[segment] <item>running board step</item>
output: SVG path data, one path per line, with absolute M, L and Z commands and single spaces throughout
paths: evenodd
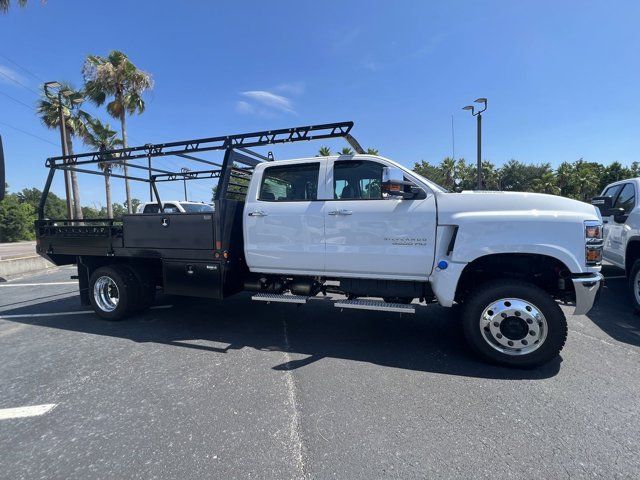
M 292 295 L 275 294 L 267 293 L 257 293 L 251 297 L 253 301 L 274 302 L 284 303 L 305 304 L 309 297 L 304 296 Z
M 340 300 L 335 302 L 334 306 L 338 308 L 346 308 L 366 310 L 384 311 L 414 314 L 415 312 L 415 306 L 410 304 L 388 303 L 383 301 L 355 299 L 353 300 Z

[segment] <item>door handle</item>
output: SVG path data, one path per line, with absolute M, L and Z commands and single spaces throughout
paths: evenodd
M 329 211 L 328 214 L 333 216 L 338 215 L 351 215 L 353 212 L 349 210 L 343 209 L 339 210 Z
M 267 213 L 263 211 L 257 210 L 259 211 L 255 211 L 248 213 L 248 216 L 256 217 L 260 217 L 267 216 Z

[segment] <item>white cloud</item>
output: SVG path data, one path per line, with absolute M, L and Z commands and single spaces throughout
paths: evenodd
M 246 114 L 255 113 L 255 110 L 252 105 L 245 101 L 241 100 L 236 103 L 236 110 L 238 113 L 242 113 Z
M 294 95 L 294 96 L 303 94 L 305 90 L 305 85 L 301 82 L 294 82 L 290 83 L 285 83 L 281 84 L 274 88 L 275 91 L 286 94 Z
M 8 84 L 16 85 L 16 81 L 18 83 L 27 84 L 27 80 L 19 74 L 12 69 L 4 65 L 0 65 L 0 82 Z
M 289 98 L 264 90 L 256 90 L 252 91 L 245 91 L 240 94 L 265 107 L 278 111 L 289 113 L 295 113 L 292 102 Z
M 235 108 L 236 112 L 243 114 L 249 114 L 272 118 L 276 118 L 284 114 L 290 114 L 297 115 L 291 96 L 299 96 L 303 94 L 305 89 L 304 83 L 300 82 L 286 82 L 276 86 L 267 90 L 253 90 L 238 92 L 242 98 L 236 101 Z

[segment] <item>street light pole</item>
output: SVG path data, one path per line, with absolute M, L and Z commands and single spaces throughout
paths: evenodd
M 463 110 L 471 110 L 472 115 L 477 117 L 477 190 L 482 190 L 483 179 L 482 178 L 482 159 L 481 148 L 482 142 L 481 138 L 482 134 L 481 130 L 482 128 L 482 114 L 487 108 L 487 98 L 479 98 L 475 100 L 475 103 L 480 103 L 484 104 L 481 110 L 476 111 L 474 106 L 471 105 L 463 107 Z
M 481 143 L 481 131 L 482 117 L 481 113 L 478 113 L 477 118 L 477 189 L 480 190 L 482 189 L 482 176 Z
M 61 83 L 54 81 L 52 82 L 46 82 L 44 85 L 45 93 L 48 94 L 49 88 L 57 88 L 58 109 L 60 130 L 62 154 L 63 156 L 67 156 L 66 129 L 62 101 Z M 73 213 L 71 193 L 71 178 L 70 171 L 64 169 L 64 176 L 67 217 L 69 220 L 73 219 Z
M 190 169 L 183 167 L 182 169 L 181 167 L 181 172 L 183 175 L 184 196 L 185 203 L 187 201 L 188 201 L 187 189 L 186 180 L 188 172 L 190 172 Z

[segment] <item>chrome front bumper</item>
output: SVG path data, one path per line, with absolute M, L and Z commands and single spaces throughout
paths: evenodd
M 573 313 L 575 315 L 583 315 L 589 312 L 593 306 L 600 288 L 604 279 L 603 275 L 599 273 L 594 273 L 588 276 L 573 278 L 571 279 L 574 285 L 575 295 L 575 309 Z

